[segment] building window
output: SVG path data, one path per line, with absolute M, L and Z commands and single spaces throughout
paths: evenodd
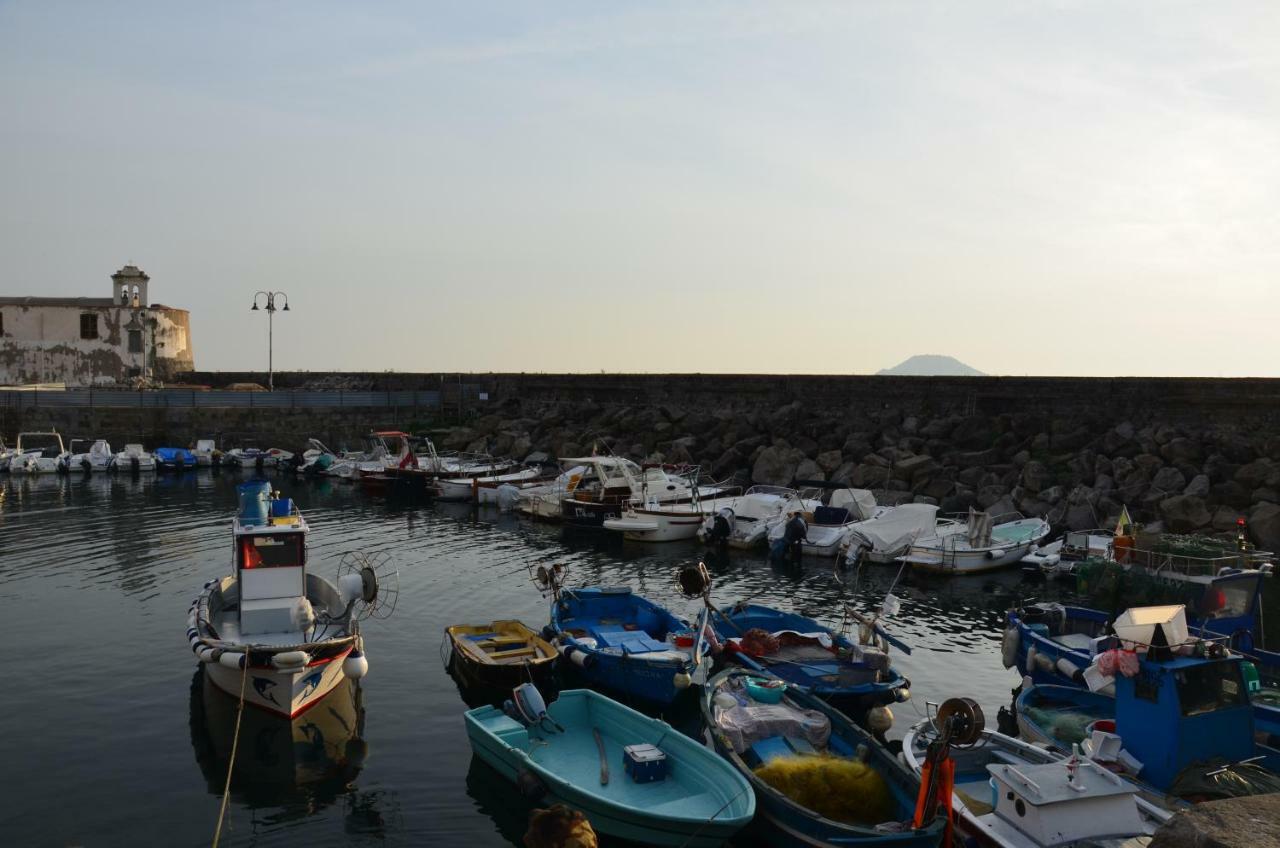
M 143 352 L 142 339 L 142 332 L 139 330 L 130 330 L 128 333 L 128 341 L 129 353 L 138 354 Z
M 98 315 L 95 313 L 85 313 L 80 316 L 80 334 L 82 339 L 99 339 L 99 332 Z

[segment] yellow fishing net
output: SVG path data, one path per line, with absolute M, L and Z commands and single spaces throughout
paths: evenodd
M 800 805 L 834 821 L 870 826 L 895 819 L 895 808 L 891 792 L 883 777 L 869 765 L 859 761 L 826 754 L 775 758 L 753 770 L 766 783 Z

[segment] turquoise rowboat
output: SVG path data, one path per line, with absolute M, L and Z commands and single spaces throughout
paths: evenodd
M 596 832 L 649 845 L 717 847 L 750 822 L 755 812 L 755 797 L 750 785 L 729 763 L 661 720 L 650 718 L 592 690 L 566 690 L 547 709 L 551 721 L 527 727 L 491 705 L 466 712 L 467 732 L 475 754 L 521 788 L 523 793 L 541 803 L 562 803 L 585 814 Z M 647 743 L 656 747 L 666 755 L 667 777 L 649 783 L 635 783 L 624 767 L 623 747 Z

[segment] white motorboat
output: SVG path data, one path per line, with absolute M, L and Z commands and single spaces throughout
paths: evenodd
M 647 506 L 629 505 L 619 517 L 605 519 L 602 526 L 607 530 L 622 533 L 625 539 L 646 542 L 665 542 L 685 540 L 694 538 L 706 519 L 732 503 L 737 495 L 705 500 L 697 499 L 688 503 L 652 504 Z
M 367 455 L 363 452 L 352 452 L 338 453 L 329 449 L 324 443 L 317 439 L 311 437 L 308 441 L 308 447 L 301 455 L 301 462 L 297 468 L 297 473 L 314 476 L 341 476 L 334 473 L 334 469 L 342 463 L 354 463 L 364 460 Z
M 518 484 L 545 477 L 542 471 L 539 467 L 526 467 L 518 470 L 501 474 L 481 477 L 443 478 L 436 481 L 437 498 L 446 501 L 473 501 L 480 502 L 479 494 L 481 490 L 493 490 L 505 483 Z
M 563 500 L 572 494 L 581 481 L 587 476 L 590 470 L 586 464 L 572 464 L 562 461 L 561 465 L 562 471 L 552 481 L 522 486 L 516 494 L 514 506 L 515 510 L 529 517 L 547 520 L 556 520 L 560 518 Z M 497 493 L 500 501 L 504 490 L 500 488 Z
M 430 438 L 419 438 L 415 454 L 419 467 L 440 479 L 470 479 L 480 477 L 489 477 L 516 472 L 520 466 L 516 460 L 508 458 L 497 458 L 484 454 L 469 454 L 454 452 L 439 453 Z
M 722 543 L 734 548 L 746 549 L 764 544 L 773 525 L 781 523 L 792 510 L 810 511 L 819 502 L 803 499 L 795 489 L 757 484 L 707 517 L 697 532 L 698 538 L 705 543 Z
M 294 453 L 277 448 L 272 448 L 264 450 L 254 447 L 234 448 L 224 453 L 223 458 L 223 463 L 234 467 L 251 468 L 272 468 L 285 465 L 293 459 Z
M 153 454 L 145 450 L 141 444 L 130 443 L 125 445 L 124 449 L 115 454 L 110 468 L 113 470 L 136 473 L 141 472 L 154 472 L 157 468 L 157 461 Z
M 72 446 L 65 456 L 63 463 L 64 469 L 69 472 L 83 471 L 88 472 L 104 472 L 110 470 L 115 457 L 110 445 L 106 440 L 98 439 L 89 444 L 86 449 L 77 451 L 77 447 L 84 447 L 87 440 L 72 440 Z
M 24 432 L 19 434 L 13 455 L 10 460 L 9 471 L 16 474 L 38 474 L 57 473 L 59 465 L 59 459 L 65 452 L 65 447 L 60 434 L 55 431 L 48 432 Z
M 494 485 L 483 484 L 478 487 L 475 494 L 477 503 L 496 505 L 504 511 L 519 510 L 522 498 L 534 496 L 539 493 L 551 491 L 558 491 L 562 497 L 565 488 L 575 477 L 580 479 L 587 469 L 582 466 L 574 466 L 558 473 L 544 471 L 541 475 L 517 482 L 506 482 Z
M 220 465 L 222 460 L 222 452 L 216 448 L 216 444 L 214 440 L 210 439 L 197 440 L 195 447 L 192 452 L 196 458 L 197 467 L 210 467 L 216 465 Z
M 850 527 L 844 542 L 845 564 L 854 567 L 861 561 L 888 563 L 904 556 L 916 541 L 951 532 L 951 528 L 958 527 L 959 521 L 937 518 L 938 506 L 912 503 L 884 509 L 868 520 L 859 522 Z
M 665 466 L 653 465 L 642 467 L 629 460 L 618 456 L 598 456 L 564 459 L 560 462 L 588 465 L 590 472 L 562 502 L 560 519 L 575 525 L 585 527 L 602 527 L 605 520 L 620 517 L 629 508 L 658 509 L 675 504 L 705 503 L 715 498 L 730 497 L 740 493 L 739 488 L 698 482 L 698 468 L 675 469 Z M 691 538 L 703 521 L 701 517 L 687 538 Z
M 240 485 L 240 506 L 232 524 L 232 575 L 209 581 L 189 609 L 187 634 L 191 648 L 216 686 L 234 697 L 277 714 L 293 718 L 321 700 L 345 678 L 362 678 L 368 670 L 358 623 L 366 615 L 390 615 L 399 590 L 393 573 L 384 562 L 348 554 L 334 582 L 307 571 L 307 523 L 288 498 L 272 497 L 269 482 L 255 481 Z
M 831 494 L 828 506 L 818 502 L 812 507 L 799 509 L 807 526 L 806 534 L 802 544 L 803 554 L 827 557 L 835 557 L 847 539 L 852 526 L 881 514 L 889 508 L 877 506 L 874 495 L 868 490 L 843 488 L 834 490 Z M 768 536 L 770 543 L 784 539 L 786 523 L 780 520 L 771 525 Z
M 902 559 L 921 571 L 949 574 L 972 574 L 996 570 L 1016 563 L 1049 534 L 1050 526 L 1044 519 L 1024 517 L 1018 512 L 992 518 L 988 513 L 971 510 L 967 521 L 951 526 L 938 528 L 936 535 L 915 541 Z
M 1131 842 L 1133 837 L 1148 837 L 1173 814 L 1140 796 L 1138 788 L 1087 757 L 1061 755 L 983 727 L 981 712 L 972 700 L 955 698 L 942 704 L 935 717 L 913 726 L 903 739 L 902 760 L 919 775 L 930 756 L 930 743 L 939 743 L 933 750 L 945 752 L 954 765 L 952 804 L 959 829 L 978 843 L 1003 848 L 1122 848 L 1146 842 Z M 941 727 L 945 729 L 946 742 L 939 742 Z M 936 772 L 940 764 L 931 764 L 931 772 Z

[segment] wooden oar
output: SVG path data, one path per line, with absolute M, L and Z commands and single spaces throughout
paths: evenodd
M 608 785 L 609 779 L 609 769 L 603 740 L 600 732 L 598 728 L 593 727 L 592 731 L 598 750 L 600 761 L 600 781 L 601 785 Z

